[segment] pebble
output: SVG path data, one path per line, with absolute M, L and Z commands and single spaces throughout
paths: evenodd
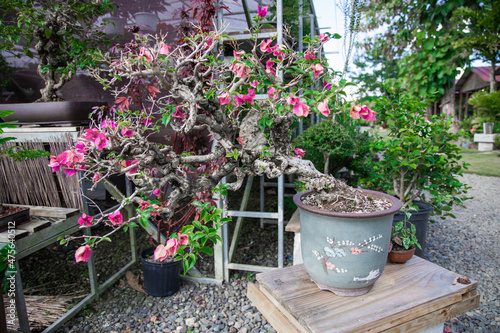
M 190 332 L 230 332 L 247 333 L 256 332 L 271 333 L 276 332 L 245 295 L 248 281 L 246 272 L 236 272 L 232 271 L 230 281 L 219 286 L 182 281 L 180 290 L 172 296 L 163 298 L 149 296 L 133 290 L 125 283 L 125 287 L 119 288 L 117 284 L 104 293 L 94 305 L 97 311 L 88 311 L 82 312 L 63 326 L 58 332 L 67 332 L 76 333 L 94 331 L 100 331 L 107 326 L 120 332 Z M 436 264 L 470 278 L 479 282 L 478 291 L 482 298 L 479 307 L 445 323 L 445 327 L 451 327 L 453 333 L 466 332 L 500 332 L 500 292 L 498 278 L 500 263 L 499 249 L 500 231 L 500 178 L 464 174 L 462 181 L 472 187 L 468 194 L 472 199 L 465 201 L 466 208 L 454 207 L 451 212 L 457 219 L 447 218 L 428 225 L 427 244 L 425 257 Z M 259 230 L 255 234 L 255 240 L 249 250 L 237 251 L 235 262 L 250 263 L 257 258 L 263 263 L 276 257 L 269 249 L 276 244 L 276 236 L 274 232 L 264 233 Z M 294 237 L 285 232 L 285 257 L 290 257 Z M 111 313 L 116 322 L 110 322 L 107 318 Z M 158 317 L 154 323 L 149 320 L 152 316 Z M 285 265 L 290 265 L 292 261 L 285 261 Z M 267 235 L 269 239 L 261 240 Z M 254 273 L 249 280 L 254 279 Z

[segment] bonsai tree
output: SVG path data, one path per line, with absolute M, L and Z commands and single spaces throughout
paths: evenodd
M 113 174 L 125 174 L 136 185 L 132 194 L 121 198 L 118 210 L 96 221 L 81 221 L 86 226 L 104 222 L 116 230 L 147 222 L 150 217 L 156 222 L 169 224 L 180 209 L 195 201 L 207 201 L 211 191 L 223 194 L 240 187 L 247 175 L 265 175 L 274 178 L 284 174 L 296 174 L 302 186 L 315 191 L 317 200 L 326 200 L 335 204 L 333 208 L 339 211 L 354 210 L 372 202 L 358 191 L 335 179 L 316 170 L 311 162 L 303 159 L 301 151 L 293 152 L 291 142 L 290 127 L 297 118 L 307 117 L 310 112 L 318 112 L 328 117 L 337 112 L 342 112 L 341 101 L 346 80 L 336 80 L 338 73 L 327 68 L 325 59 L 319 56 L 322 46 L 330 37 L 323 34 L 313 39 L 305 38 L 307 48 L 304 53 L 295 53 L 289 45 L 278 45 L 272 39 L 258 40 L 260 21 L 266 16 L 267 7 L 262 7 L 254 20 L 256 28 L 252 38 L 254 43 L 250 51 L 236 50 L 230 63 L 220 60 L 218 47 L 224 38 L 220 31 L 203 32 L 187 36 L 177 47 L 168 47 L 161 38 L 136 35 L 134 40 L 125 45 L 100 54 L 103 64 L 91 73 L 108 89 L 112 89 L 116 96 L 116 102 L 109 112 L 96 114 L 91 127 L 83 132 L 74 148 L 50 159 L 53 171 L 63 170 L 69 176 L 81 171 L 96 183 L 105 182 Z M 206 130 L 212 143 L 212 150 L 206 153 L 196 149 L 187 152 L 177 139 Z M 135 204 L 150 212 L 147 218 L 140 214 L 125 221 L 118 211 L 129 204 Z M 175 134 L 173 140 L 158 143 L 147 138 L 165 128 L 171 128 Z M 206 232 L 212 232 L 202 221 L 222 210 L 214 212 L 197 211 L 197 219 L 193 222 Z M 353 117 L 365 116 L 374 120 L 374 113 L 366 107 L 351 111 Z M 103 240 L 107 236 L 94 236 L 86 239 L 86 251 Z M 195 241 L 203 235 L 194 232 L 188 240 Z M 146 93 L 149 103 L 143 103 L 139 97 Z M 223 178 L 231 175 L 232 181 L 221 184 Z M 178 233 L 171 233 L 168 239 L 179 239 Z M 320 85 L 320 90 L 309 89 L 314 85 Z
M 342 169 L 346 168 L 355 173 L 354 183 L 357 183 L 357 176 L 366 177 L 373 171 L 368 166 L 368 161 L 370 152 L 370 143 L 372 139 L 368 132 L 360 133 L 360 121 L 352 119 L 347 115 L 342 115 L 322 121 L 310 127 L 302 134 L 293 140 L 293 144 L 306 152 L 304 157 L 312 161 L 318 170 L 322 170 L 326 174 L 330 174 L 334 175 Z
M 69 0 L 50 0 L 46 1 L 32 0 L 0 0 L 0 11 L 2 15 L 2 24 L 0 24 L 0 33 L 3 38 L 0 44 L 0 50 L 13 53 L 17 58 L 23 55 L 33 58 L 38 58 L 37 72 L 44 81 L 44 87 L 40 90 L 41 94 L 39 101 L 47 102 L 61 100 L 57 93 L 72 77 L 78 69 L 85 69 L 93 62 L 91 55 L 104 40 L 104 33 L 96 28 L 96 19 L 112 9 L 108 0 L 91 1 Z
M 449 132 L 451 120 L 445 120 L 437 115 L 426 117 L 426 103 L 403 92 L 393 90 L 389 97 L 379 97 L 376 101 L 376 107 L 380 121 L 386 124 L 389 132 L 388 137 L 379 137 L 377 141 L 372 144 L 373 151 L 384 155 L 381 159 L 373 162 L 372 167 L 378 172 L 362 180 L 364 184 L 382 191 L 395 194 L 403 203 L 402 211 L 408 209 L 413 201 L 419 199 L 433 205 L 434 213 L 443 219 L 447 216 L 455 217 L 449 212 L 454 204 L 462 205 L 463 200 L 468 199 L 462 195 L 467 193 L 468 186 L 460 181 L 457 177 L 462 175 L 466 164 L 461 162 L 460 149 L 453 143 L 460 135 Z

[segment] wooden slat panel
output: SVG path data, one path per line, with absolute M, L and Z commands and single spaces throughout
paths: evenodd
M 466 286 L 458 284 L 452 284 L 456 274 L 420 258 L 415 257 L 404 265 L 398 265 L 388 264 L 384 272 L 373 288 L 368 294 L 357 297 L 340 297 L 328 292 L 319 290 L 311 281 L 303 265 L 299 265 L 269 272 L 263 273 L 257 275 L 261 291 L 271 299 L 279 303 L 284 312 L 291 314 L 302 324 L 312 332 L 338 332 L 340 327 L 342 332 L 366 332 L 379 331 L 403 324 L 433 312 L 441 320 L 440 310 L 454 305 L 476 295 L 477 281 Z
M 30 208 L 30 215 L 33 216 L 48 217 L 65 219 L 73 216 L 79 213 L 79 210 L 74 208 L 52 207 L 32 206 L 28 205 L 8 204 L 3 205 L 10 206 L 26 207 Z
M 31 220 L 29 221 L 24 223 L 19 225 L 20 226 L 16 226 L 16 229 L 25 230 L 31 233 L 33 233 L 43 229 L 50 226 L 52 222 L 48 221 L 45 221 Z
M 14 229 L 15 231 L 15 237 L 9 237 L 9 235 L 8 231 L 3 231 L 5 232 L 0 233 L 0 243 L 3 244 L 4 244 L 14 239 L 16 241 L 25 237 L 29 234 L 29 232 L 24 230 Z
M 275 328 L 278 333 L 299 333 L 300 331 L 294 326 L 288 320 L 283 314 L 282 312 L 275 308 L 268 298 L 259 290 L 259 288 L 252 283 L 247 284 L 247 296 L 252 302 L 261 312 L 270 324 Z

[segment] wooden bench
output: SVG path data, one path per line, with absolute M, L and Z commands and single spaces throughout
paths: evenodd
M 310 278 L 302 264 L 257 274 L 257 283 L 248 285 L 247 296 L 277 331 L 285 333 L 302 332 L 326 333 L 331 332 L 429 332 L 442 331 L 444 322 L 479 306 L 480 296 L 477 292 L 477 281 L 456 282 L 459 275 L 415 256 L 404 265 L 387 264 L 383 274 L 368 294 L 357 297 L 341 297 L 327 291 L 319 290 Z

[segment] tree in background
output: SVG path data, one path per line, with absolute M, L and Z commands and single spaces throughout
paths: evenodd
M 379 0 L 365 3 L 362 7 L 364 18 L 362 30 L 367 32 L 384 31 L 375 33 L 374 37 L 359 44 L 367 51 L 367 56 L 358 58 L 355 63 L 372 64 L 376 69 L 373 73 L 365 72 L 355 80 L 365 79 L 368 91 L 376 91 L 381 89 L 380 83 L 399 82 L 404 88 L 426 100 L 437 101 L 444 95 L 448 95 L 448 99 L 453 103 L 453 85 L 459 67 L 464 67 L 469 64 L 470 50 L 453 48 L 452 43 L 463 37 L 463 32 L 457 29 L 457 25 L 452 19 L 454 11 L 461 7 L 469 7 L 476 2 L 464 0 L 440 1 L 433 0 L 427 1 L 415 1 L 403 2 L 391 0 Z M 453 105 L 450 110 L 454 110 Z
M 460 50 L 468 50 L 473 49 L 476 53 L 476 58 L 490 62 L 490 93 L 496 92 L 495 68 L 500 59 L 500 0 L 491 0 L 489 1 L 477 1 L 475 6 L 467 7 L 460 7 L 454 12 L 453 19 L 463 32 L 464 36 L 452 43 L 453 47 Z

